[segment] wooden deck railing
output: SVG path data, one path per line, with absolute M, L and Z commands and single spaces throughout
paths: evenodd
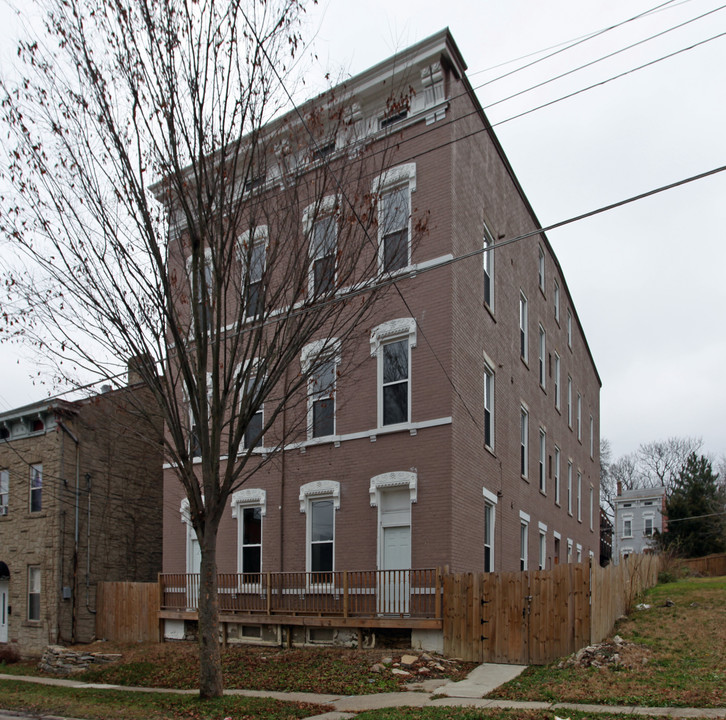
M 218 589 L 220 613 L 272 615 L 311 615 L 345 617 L 397 616 L 401 617 L 440 618 L 442 585 L 440 571 L 436 569 L 341 571 L 320 573 L 298 572 L 247 574 L 218 574 Z M 196 611 L 198 606 L 199 586 L 199 574 L 160 574 L 160 610 Z

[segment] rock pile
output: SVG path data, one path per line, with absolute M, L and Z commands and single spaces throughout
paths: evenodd
M 590 667 L 599 668 L 615 667 L 629 669 L 647 664 L 649 653 L 648 648 L 624 640 L 616 634 L 612 639 L 596 645 L 591 645 L 581 649 L 558 664 L 559 669 L 574 667 L 586 668 Z
M 40 670 L 53 674 L 66 676 L 84 672 L 91 664 L 107 664 L 121 660 L 121 654 L 117 654 L 94 652 L 76 652 L 57 645 L 51 645 L 46 648 L 38 665 Z
M 389 656 L 382 658 L 371 666 L 370 671 L 374 673 L 382 673 L 387 671 L 405 681 L 411 681 L 424 678 L 434 678 L 447 677 L 460 672 L 467 672 L 469 668 L 461 669 L 461 662 L 455 659 L 449 659 L 424 652 L 419 655 L 411 654 L 403 654 L 397 659 Z

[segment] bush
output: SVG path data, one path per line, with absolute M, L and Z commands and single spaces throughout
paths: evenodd
M 17 663 L 20 659 L 20 655 L 16 647 L 10 644 L 0 645 L 0 665 L 4 664 L 7 665 Z
M 671 570 L 664 570 L 659 572 L 657 580 L 659 584 L 665 584 L 675 582 L 677 578 L 676 574 Z

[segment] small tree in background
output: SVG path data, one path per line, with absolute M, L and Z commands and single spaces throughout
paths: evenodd
M 673 548 L 687 557 L 699 557 L 704 555 L 726 551 L 726 497 L 723 487 L 718 484 L 718 475 L 713 473 L 711 461 L 702 455 L 698 457 L 694 451 L 688 457 L 678 474 L 673 490 L 667 500 L 666 508 L 668 519 L 668 531 L 661 536 L 665 548 Z

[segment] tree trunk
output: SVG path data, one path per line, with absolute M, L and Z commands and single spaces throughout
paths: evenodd
M 219 637 L 219 606 L 217 588 L 216 555 L 216 545 L 217 535 L 216 528 L 211 528 L 208 517 L 203 540 L 200 544 L 201 550 L 200 583 L 198 611 L 198 622 L 200 673 L 199 690 L 201 700 L 223 696 L 223 683 Z

